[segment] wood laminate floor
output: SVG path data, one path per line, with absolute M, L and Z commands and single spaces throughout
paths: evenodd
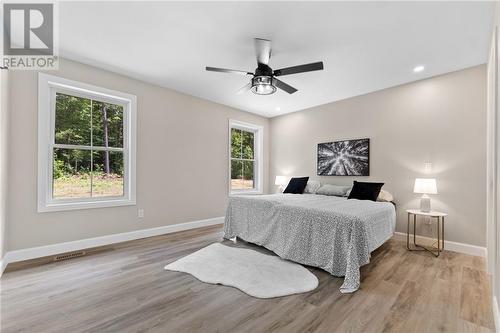
M 110 250 L 79 258 L 13 271 L 8 269 L 1 279 L 1 332 L 255 332 L 493 332 L 489 279 L 482 258 L 445 251 L 438 259 L 426 253 L 406 251 L 404 243 L 391 240 L 373 253 L 372 262 L 362 268 L 362 286 L 356 293 L 343 295 L 338 291 L 343 281 L 321 270 L 310 268 L 319 279 L 319 287 L 313 292 L 266 300 L 253 298 L 234 288 L 203 283 L 187 274 L 163 270 L 166 264 L 222 239 L 221 227 L 217 226 L 123 243 Z M 256 247 L 240 241 L 235 245 L 228 241 L 223 242 L 231 246 Z

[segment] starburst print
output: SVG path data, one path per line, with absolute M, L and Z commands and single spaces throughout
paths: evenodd
M 369 176 L 369 139 L 359 139 L 357 140 L 349 140 L 318 144 L 317 167 L 318 175 L 327 176 Z

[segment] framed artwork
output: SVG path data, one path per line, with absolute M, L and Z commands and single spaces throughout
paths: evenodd
M 317 149 L 317 174 L 321 176 L 369 176 L 369 138 L 359 139 L 338 141 L 325 143 L 319 143 Z

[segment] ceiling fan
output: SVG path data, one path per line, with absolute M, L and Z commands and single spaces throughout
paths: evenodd
M 300 73 L 319 70 L 323 70 L 323 62 L 317 62 L 295 66 L 274 70 L 268 65 L 272 53 L 271 48 L 271 41 L 265 39 L 255 38 L 255 49 L 258 67 L 256 68 L 254 73 L 244 71 L 211 67 L 206 67 L 207 71 L 230 73 L 242 75 L 249 75 L 253 76 L 250 82 L 238 91 L 238 93 L 243 93 L 249 90 L 258 95 L 269 95 L 275 93 L 277 88 L 281 89 L 290 94 L 296 93 L 297 89 L 276 78 L 276 77 L 287 75 Z

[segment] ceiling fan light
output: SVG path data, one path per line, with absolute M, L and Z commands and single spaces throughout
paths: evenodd
M 251 91 L 256 94 L 261 95 L 268 95 L 272 94 L 276 92 L 276 88 L 272 83 L 272 78 L 269 76 L 257 76 L 252 79 L 252 86 Z

